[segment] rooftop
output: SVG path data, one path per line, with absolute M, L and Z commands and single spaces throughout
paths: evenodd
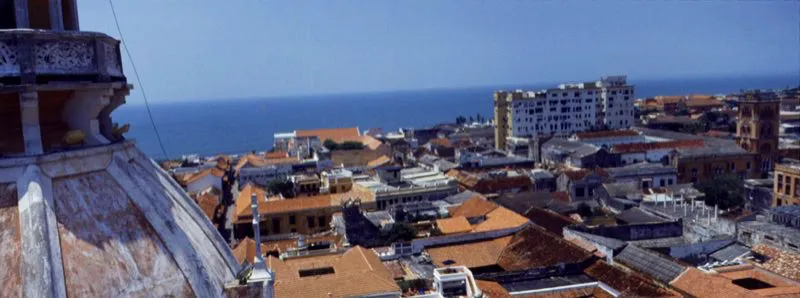
M 674 141 L 654 142 L 635 143 L 623 144 L 617 144 L 612 147 L 612 152 L 619 153 L 629 153 L 644 152 L 653 150 L 664 149 L 693 148 L 699 148 L 704 146 L 703 140 L 672 140 Z
M 664 283 L 668 283 L 676 278 L 684 271 L 686 267 L 666 256 L 663 256 L 657 253 L 641 247 L 629 243 L 614 259 L 624 264 L 655 279 Z
M 487 240 L 428 248 L 426 250 L 436 266 L 451 266 L 460 265 L 475 268 L 495 265 L 507 271 L 513 271 L 552 266 L 564 263 L 579 263 L 591 257 L 590 253 L 570 242 L 552 234 L 540 227 L 529 226 L 513 235 Z
M 313 209 L 339 208 L 338 197 L 346 194 L 328 194 L 290 199 L 283 199 L 278 197 L 270 198 L 265 198 L 264 190 L 252 184 L 247 184 L 240 192 L 238 197 L 235 202 L 235 222 L 240 223 L 249 222 L 252 218 L 251 197 L 254 192 L 257 197 L 259 214 L 265 215 L 270 214 L 278 214 Z
M 773 273 L 748 265 L 715 268 L 714 272 L 704 272 L 698 269 L 691 267 L 670 282 L 670 285 L 684 292 L 697 297 L 795 297 L 800 294 L 800 287 L 797 282 L 783 278 Z
M 246 262 L 253 264 L 256 256 L 256 252 L 255 241 L 249 237 L 245 237 L 242 241 L 239 242 L 233 250 L 233 253 L 236 259 L 240 264 Z M 261 244 L 261 250 L 262 254 L 266 254 L 268 250 L 266 245 Z
M 381 262 L 378 256 L 371 250 L 356 246 L 342 253 L 336 253 L 284 259 L 268 257 L 268 266 L 275 272 L 275 297 L 348 297 L 374 295 L 400 295 L 400 288 L 395 282 L 392 274 Z
M 295 134 L 297 138 L 313 137 L 317 137 L 320 141 L 324 141 L 329 139 L 338 143 L 349 141 L 360 141 L 360 137 L 361 135 L 357 127 L 351 127 L 347 128 L 331 128 L 323 129 L 301 130 L 297 130 Z
M 791 279 L 800 280 L 800 254 L 763 244 L 753 247 L 752 251 L 767 257 L 767 260 L 761 265 L 766 269 Z
M 575 134 L 576 137 L 583 140 L 601 138 L 619 137 L 632 136 L 637 136 L 641 134 L 637 131 L 633 130 L 606 130 L 608 131 L 584 132 L 580 132 Z

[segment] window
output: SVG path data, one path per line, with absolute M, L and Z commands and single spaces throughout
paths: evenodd
M 579 187 L 575 189 L 575 193 L 576 197 L 583 197 L 585 194 L 585 189 L 583 187 Z
M 325 226 L 326 222 L 326 218 L 323 216 L 319 216 L 318 219 L 318 226 L 323 227 Z
M 580 97 L 580 92 L 574 92 L 574 97 Z
M 777 177 L 777 188 L 778 192 L 781 192 L 783 189 L 783 176 L 782 174 L 778 174 Z
M 321 267 L 319 268 L 307 269 L 299 270 L 298 272 L 300 277 L 316 276 L 323 275 L 331 274 L 335 273 L 335 272 L 333 267 Z
M 306 218 L 308 228 L 315 228 L 315 218 L 312 216 L 308 216 L 307 219 Z
M 746 164 L 746 168 L 747 170 L 751 170 L 751 162 L 748 161 Z
M 666 183 L 665 184 L 665 180 L 661 179 L 660 182 L 660 187 L 664 187 Z
M 624 96 L 624 100 L 628 101 L 629 100 L 629 96 Z
M 613 95 L 616 95 L 617 93 L 617 91 L 611 91 L 612 96 Z
M 296 219 L 295 215 L 290 215 L 289 218 L 289 224 L 292 225 L 296 224 Z
M 273 218 L 272 221 L 272 233 L 275 234 L 280 234 L 281 232 L 281 220 L 278 218 Z
M 673 185 L 673 180 L 674 179 L 670 178 L 668 180 L 668 185 Z
M 563 97 L 567 97 L 568 95 L 568 93 L 567 92 L 563 92 L 562 95 Z

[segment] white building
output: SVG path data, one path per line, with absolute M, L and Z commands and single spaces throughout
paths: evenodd
M 293 172 L 293 166 L 299 164 L 299 160 L 295 158 L 269 159 L 254 155 L 248 154 L 240 159 L 235 168 L 238 179 L 239 188 L 250 182 L 263 187 L 267 185 L 271 180 L 278 179 L 287 179 Z
M 634 87 L 627 84 L 625 76 L 609 76 L 595 82 L 562 84 L 555 88 L 539 91 L 525 91 L 519 90 L 512 92 L 499 91 L 495 93 L 495 122 L 497 126 L 495 136 L 503 140 L 496 144 L 497 148 L 505 147 L 505 137 L 530 137 L 538 135 L 553 135 L 563 137 L 579 132 L 602 128 L 615 129 L 627 128 L 634 124 Z

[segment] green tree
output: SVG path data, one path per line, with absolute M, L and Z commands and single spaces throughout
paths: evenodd
M 404 222 L 400 222 L 394 224 L 392 228 L 388 233 L 387 238 L 388 243 L 392 243 L 400 241 L 409 241 L 413 240 L 416 236 L 416 230 L 409 224 Z
M 705 204 L 711 206 L 718 205 L 720 209 L 727 209 L 739 206 L 743 204 L 743 200 L 744 190 L 742 181 L 737 178 L 734 174 L 719 175 L 712 180 L 699 183 L 696 186 L 697 189 L 705 194 Z
M 332 151 L 337 149 L 338 145 L 336 142 L 330 139 L 326 139 L 323 143 L 323 146 L 328 149 Z
M 269 181 L 267 185 L 267 189 L 271 194 L 276 195 L 280 194 L 285 197 L 290 197 L 288 198 L 294 197 L 294 185 L 290 180 L 286 179 L 274 179 Z

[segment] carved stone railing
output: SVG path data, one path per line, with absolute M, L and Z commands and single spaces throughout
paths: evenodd
M 92 32 L 57 31 L 21 29 L 12 29 L 10 30 L 0 30 L 0 79 L 18 78 L 23 83 L 35 83 L 39 76 L 57 77 L 61 80 L 69 80 L 69 76 L 80 76 L 81 80 L 85 81 L 87 76 L 92 76 L 101 81 L 120 81 L 125 79 L 122 69 L 119 41 L 105 34 Z

